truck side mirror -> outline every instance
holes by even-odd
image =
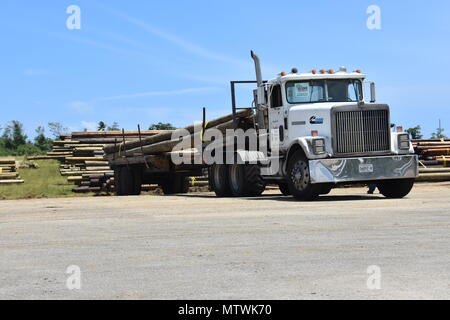
[[[372,82],[370,84],[370,91],[371,97],[370,101],[371,103],[375,103],[376,101],[376,91],[375,84],[376,83]]]

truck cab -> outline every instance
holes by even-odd
[[[276,148],[280,163],[278,172],[271,172],[265,176],[265,180],[278,180],[281,189],[299,199],[310,200],[329,191],[338,184],[361,183],[376,184],[383,195],[392,198],[400,198],[406,196],[412,188],[418,173],[416,157],[408,134],[404,132],[391,132],[390,109],[388,105],[376,102],[374,83],[370,82],[370,93],[366,92],[366,76],[358,70],[349,73],[343,66],[336,73],[332,70],[323,70],[300,73],[294,68],[291,73],[280,73],[276,79],[262,82],[259,58],[252,52],[256,70],[258,87],[255,91],[255,105],[258,127],[267,129],[270,137],[269,144],[272,151]]]

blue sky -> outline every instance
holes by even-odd
[[[248,52],[255,49],[262,59],[264,79],[273,78],[279,71],[288,71],[295,66],[301,71],[324,68],[337,68],[343,64],[352,70],[361,68],[377,85],[378,102],[391,104],[393,122],[408,127],[420,124],[427,137],[436,129],[440,118],[448,136],[450,132],[449,101],[446,94],[450,89],[450,36],[450,1],[367,1],[361,0],[319,1],[188,1],[50,0],[32,1],[3,1],[0,8],[1,66],[0,89],[0,127],[12,119],[21,121],[30,137],[34,137],[34,129],[51,121],[60,122],[74,131],[89,127],[101,120],[109,124],[116,121],[126,129],[135,129],[138,123],[145,129],[149,124],[161,121],[184,126],[201,119],[201,108],[206,106],[209,119],[230,112],[229,80],[254,79],[254,69]],[[381,8],[381,30],[370,30],[366,27],[367,7],[373,3]],[[81,7],[81,30],[67,30],[67,7],[73,4]],[[246,106],[250,104],[249,87],[239,93],[239,105]]]

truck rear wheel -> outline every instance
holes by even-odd
[[[320,185],[316,184],[311,184],[310,178],[309,165],[308,160],[301,151],[296,151],[291,157],[289,161],[288,168],[288,178],[289,188],[291,193],[295,198],[299,200],[310,201],[315,200],[320,194],[322,190]]]
[[[265,184],[261,176],[260,169],[259,165],[243,165],[235,164],[229,166],[229,179],[230,189],[233,196],[238,197],[253,196],[257,196],[261,195],[265,188]]]
[[[377,182],[377,186],[381,194],[387,198],[391,198],[395,199],[402,198],[409,194],[413,187],[415,179],[400,179],[396,180],[388,180]]]
[[[209,172],[209,176],[210,188],[215,192],[216,196],[221,197],[227,197],[231,195],[231,193],[228,176],[228,166],[224,164],[215,164],[211,166]]]

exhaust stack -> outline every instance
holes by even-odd
[[[263,83],[262,78],[261,68],[260,61],[259,57],[252,51],[251,52],[251,56],[254,61],[255,65],[256,77],[258,87],[262,86]]]

